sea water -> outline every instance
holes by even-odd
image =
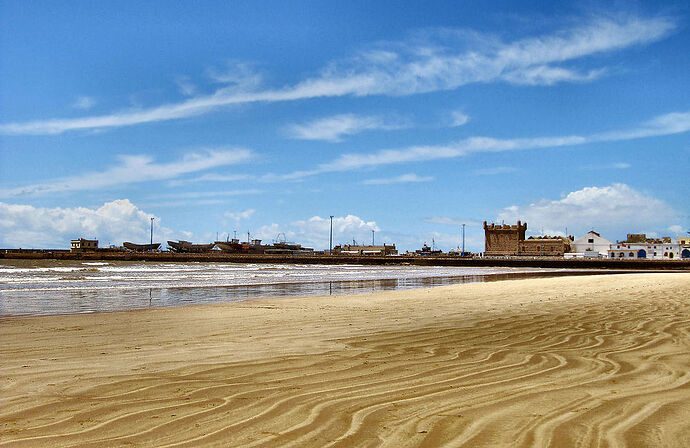
[[[384,290],[418,288],[509,277],[527,273],[546,273],[554,270],[523,268],[449,267],[391,265],[387,266],[278,264],[130,262],[94,262],[39,260],[0,260],[0,316],[55,314],[126,310],[152,307],[239,301],[262,297],[300,296],[363,293]]]

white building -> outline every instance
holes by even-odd
[[[647,239],[645,235],[628,235],[628,240],[612,244],[611,248],[608,252],[609,258],[622,259],[677,259],[686,258],[690,258],[690,250],[685,253],[681,244],[672,242],[670,238],[654,239]]]
[[[690,259],[690,237],[677,237],[676,239],[678,244],[680,245],[681,258],[684,259]]]
[[[602,237],[601,238],[600,234],[592,230],[580,238],[574,240],[571,246],[573,248],[574,256],[589,257],[600,257],[598,256],[606,257],[611,247],[612,242]]]

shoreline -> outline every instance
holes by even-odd
[[[616,275],[636,273],[660,273],[666,271],[590,270],[551,270],[544,271],[509,272],[396,278],[376,278],[361,280],[354,279],[326,281],[295,281],[272,283],[194,285],[148,287],[141,286],[123,287],[113,287],[105,286],[86,289],[79,287],[64,287],[46,290],[57,294],[87,291],[94,294],[102,293],[101,300],[108,300],[106,294],[129,293],[137,291],[143,298],[148,290],[149,303],[133,303],[117,308],[103,308],[57,311],[46,311],[42,310],[31,312],[9,313],[4,310],[0,313],[0,319],[24,316],[84,314],[92,314],[134,310],[189,306],[199,304],[230,303],[239,303],[259,299],[282,299],[298,297],[305,298],[324,296],[336,296],[363,295],[386,291],[404,291],[474,283],[481,283],[535,278],[547,278],[596,275]],[[161,303],[156,298],[156,304],[152,304],[152,297],[171,290],[225,291],[225,296],[209,301],[197,302],[193,301]],[[23,295],[30,295],[34,292],[45,293],[45,289],[35,288],[5,290]],[[5,302],[6,309],[9,304]]]
[[[135,445],[251,446],[454,445],[478,446],[591,445],[613,441],[631,446],[685,446],[690,435],[689,404],[690,303],[686,300],[690,277],[682,273],[648,273],[511,280],[347,296],[316,296],[81,315],[25,316],[1,320],[0,446]]]

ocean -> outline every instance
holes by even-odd
[[[67,314],[125,310],[194,304],[243,301],[255,298],[269,297],[353,294],[387,290],[417,288],[509,278],[524,275],[550,275],[554,269],[459,267],[331,265],[305,265],[217,263],[109,262],[56,261],[50,260],[0,260],[0,316]]]

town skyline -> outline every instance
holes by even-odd
[[[52,4],[2,1],[0,38],[0,99],[0,247],[68,247],[70,239],[96,237],[105,244],[148,241],[150,218],[155,217],[157,239],[208,242],[234,232],[270,241],[282,232],[290,240],[321,250],[328,247],[330,218],[333,214],[333,243],[369,242],[374,229],[377,243],[395,243],[401,251],[418,249],[433,239],[444,252],[461,244],[461,225],[466,224],[466,250],[479,252],[483,245],[482,221],[528,222],[528,235],[583,235],[592,228],[614,242],[629,233],[676,237],[690,231],[690,170],[689,7],[682,2],[643,2],[602,7],[577,2],[486,5],[482,2],[364,3],[203,2],[199,4],[124,4],[117,7],[90,3]]]

